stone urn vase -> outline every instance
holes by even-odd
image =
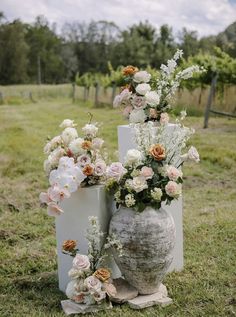
[[[127,281],[138,290],[139,294],[152,294],[158,291],[158,289],[173,259],[172,251],[175,244],[175,225],[172,216],[162,208],[156,210],[148,206],[144,211],[139,213],[134,210],[129,208],[122,207],[112,217],[109,230],[111,234],[115,234],[120,241],[123,247],[123,254],[120,258],[117,252],[113,249],[113,254],[116,262],[122,274]]]

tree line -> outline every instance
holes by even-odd
[[[76,76],[81,76],[87,73],[108,73],[109,67],[115,69],[121,65],[132,64],[141,68],[147,67],[158,68],[171,57],[177,48],[183,49],[185,60],[200,54],[213,53],[215,45],[231,57],[236,59],[236,23],[232,24],[223,32],[216,36],[198,38],[197,31],[189,31],[184,27],[175,38],[171,27],[163,24],[158,30],[147,21],[132,25],[122,31],[114,22],[102,21],[93,21],[89,23],[75,22],[68,22],[62,28],[60,35],[56,30],[56,24],[51,25],[44,16],[38,16],[32,24],[25,23],[20,20],[8,21],[2,12],[0,15],[0,85],[27,83],[62,83],[74,81]]]

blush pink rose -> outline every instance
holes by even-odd
[[[128,171],[123,167],[122,163],[118,162],[115,162],[111,164],[107,169],[106,173],[109,178],[113,178],[117,180],[121,180],[119,179]]]
[[[168,196],[175,198],[178,198],[181,194],[181,184],[177,184],[177,183],[173,181],[169,181],[165,187],[165,190]]]
[[[147,179],[151,179],[153,177],[154,173],[152,168],[145,166],[143,167],[142,168],[140,174],[142,176],[147,180]]]
[[[87,255],[77,254],[74,258],[72,264],[73,262],[73,268],[77,269],[78,270],[85,271],[89,270],[90,266],[90,262],[88,257]]]
[[[183,175],[182,171],[179,170],[173,166],[167,166],[166,169],[167,176],[168,176],[170,180],[176,181],[180,176],[181,179]]]

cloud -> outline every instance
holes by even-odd
[[[60,28],[64,23],[77,20],[81,22],[88,22],[92,20],[103,20],[114,21],[119,27],[123,28],[138,22],[147,20],[158,28],[163,24],[168,24],[173,27],[175,33],[185,27],[191,30],[197,30],[200,36],[204,35],[215,34],[223,30],[236,19],[236,0],[167,0],[163,1],[153,0],[67,0],[39,0],[36,5],[35,0],[25,0],[20,2],[17,0],[1,0],[1,9],[10,21],[15,18],[20,18],[27,22],[32,22],[36,16],[40,14],[45,15],[51,23],[56,22]]]

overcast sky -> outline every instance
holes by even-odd
[[[22,0],[0,0],[0,11],[3,11],[8,20],[19,18],[26,22],[32,22],[37,15],[45,15],[51,23],[56,22],[59,28],[66,22],[77,20],[87,22],[94,20],[101,20],[114,21],[119,27],[124,28],[129,25],[147,20],[158,28],[161,25],[166,23],[172,26],[175,32],[181,30],[184,26],[191,30],[197,30],[200,36],[214,34],[224,30],[228,25],[236,20],[236,0]]]

